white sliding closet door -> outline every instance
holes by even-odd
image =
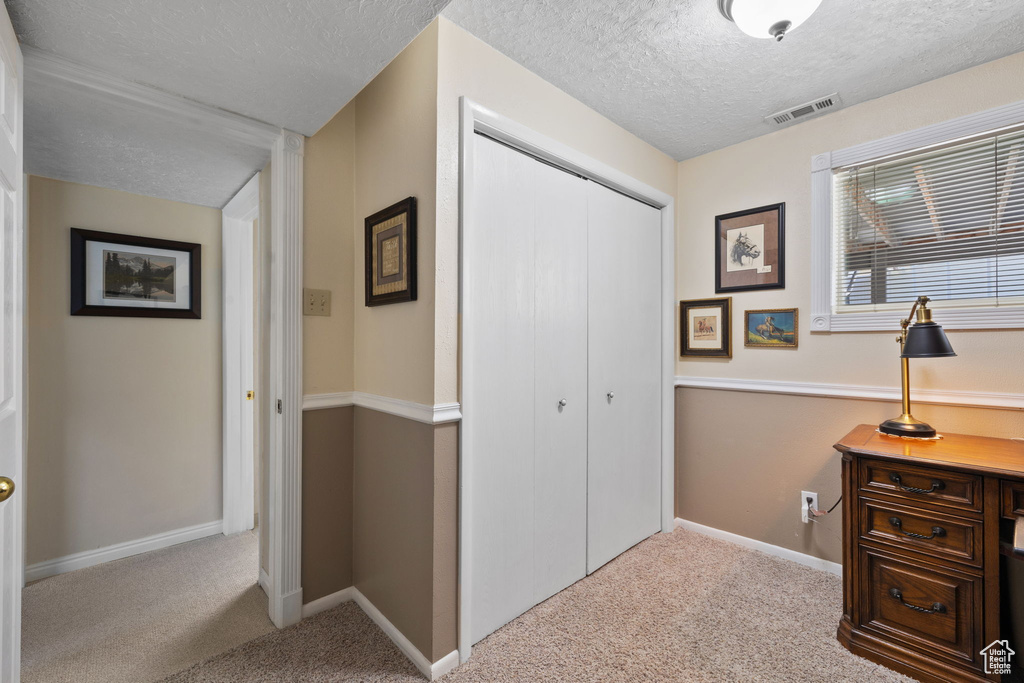
[[[588,184],[589,208],[589,345],[588,574],[632,546],[661,529],[661,232],[660,211],[592,182]]]
[[[587,378],[588,371],[587,276],[587,180],[535,161],[537,184],[535,303],[536,326],[535,341],[536,376],[535,381],[535,605],[586,576],[587,509]]]
[[[468,487],[471,547],[469,560],[470,632],[473,643],[586,574],[586,534],[587,224],[586,181],[553,168],[482,136],[473,144],[473,204],[464,235],[463,316],[473,325],[464,350],[463,400],[466,418],[471,424],[464,438],[467,475],[461,485]]]

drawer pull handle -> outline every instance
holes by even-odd
[[[890,517],[889,520],[890,524],[898,530],[905,536],[912,538],[926,540],[931,540],[937,537],[944,537],[946,534],[946,530],[939,526],[933,526],[931,530],[932,534],[929,536],[906,531],[902,527],[902,520],[897,517]]]
[[[932,484],[930,489],[924,489],[906,486],[901,483],[901,476],[893,471],[889,476],[890,480],[900,489],[907,492],[922,494],[928,494],[945,489],[945,483],[940,480],[933,480]]]
[[[906,607],[919,612],[929,614],[942,614],[946,613],[947,609],[943,604],[937,602],[932,604],[931,608],[927,608],[921,607],[905,602],[901,591],[897,588],[891,588],[888,595],[897,600]]]

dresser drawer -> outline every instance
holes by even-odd
[[[983,526],[981,521],[958,518],[941,513],[865,498],[860,499],[860,534],[862,539],[884,544],[897,548],[911,550],[935,557],[981,567],[983,562],[982,546],[983,538]]]
[[[961,571],[930,566],[866,546],[861,546],[863,627],[876,632],[888,639],[898,641],[931,655],[971,666],[977,665],[982,642],[982,595],[984,579]]]
[[[961,473],[881,460],[862,459],[860,475],[861,490],[867,493],[882,493],[898,497],[910,502],[924,502],[967,511],[980,512],[982,508],[982,477]]]
[[[1002,481],[1002,513],[1004,517],[1013,518],[1017,516],[1024,516],[1024,482]]]

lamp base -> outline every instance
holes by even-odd
[[[887,420],[879,425],[879,431],[883,433],[898,436],[907,436],[923,438],[935,437],[937,433],[935,429],[929,425],[914,418],[908,414],[904,414],[897,418]]]

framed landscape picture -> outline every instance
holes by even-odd
[[[721,293],[780,288],[785,288],[785,203],[781,203],[723,215],[716,216],[715,263],[716,293]]]
[[[417,283],[416,268],[417,263],[416,240],[416,197],[409,197],[365,219],[365,306],[374,306],[416,300],[417,296],[416,287]]]
[[[72,315],[179,318],[201,319],[201,245],[169,240],[71,228],[70,298]]]
[[[718,298],[680,301],[681,339],[681,356],[723,357],[731,359],[731,298]]]
[[[774,348],[798,348],[798,308],[790,309],[774,309],[748,310],[744,312],[744,346],[749,347]]]

